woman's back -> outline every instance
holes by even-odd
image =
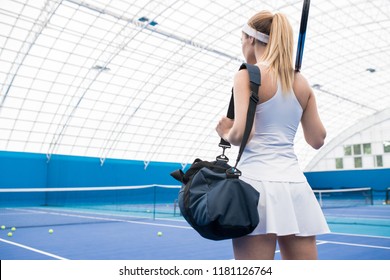
[[[319,117],[317,106],[314,94],[306,79],[299,72],[295,72],[292,87],[292,92],[284,93],[286,96],[290,95],[294,95],[296,99],[299,103],[302,110],[302,116],[301,120],[304,134],[306,140],[313,148],[318,149],[323,145],[326,134],[325,129]],[[275,78],[273,78],[268,68],[261,63],[259,65],[261,72],[261,86],[259,89],[259,103],[264,103],[271,99],[276,93],[277,89],[281,89],[280,84],[277,83]]]
[[[300,182],[307,181],[299,167],[296,155],[294,151],[294,140],[303,112],[302,106],[295,94],[293,90],[286,92],[282,92],[280,82],[276,82],[270,75],[263,66],[260,66],[262,74],[262,84],[259,90],[259,96],[260,100],[256,110],[255,122],[253,135],[246,148],[243,154],[239,167],[245,177],[273,181],[281,181]],[[300,99],[304,102],[304,97],[302,94]]]

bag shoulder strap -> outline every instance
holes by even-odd
[[[251,97],[251,99],[253,94],[254,98],[258,97],[258,87],[261,86],[261,74],[259,68],[255,65],[253,65],[248,63],[244,63],[240,66],[239,70],[246,69],[248,70],[250,77]],[[231,119],[235,119],[234,112],[234,96],[233,87],[231,91],[231,96],[227,112],[227,117]],[[221,138],[220,141],[219,146],[221,147],[228,148],[232,147],[230,143]]]
[[[247,69],[249,73],[250,85],[251,92],[250,93],[250,100],[248,108],[246,124],[244,133],[235,165],[235,168],[239,161],[247,143],[253,125],[256,108],[257,104],[259,100],[258,94],[258,90],[261,85],[261,73],[259,68],[255,65],[250,64],[246,63],[243,63],[238,70]],[[230,101],[228,110],[227,117],[234,120],[234,104],[233,89]],[[219,146],[224,147],[231,147],[230,143],[221,138]]]
[[[239,70],[246,69],[248,70],[250,76],[251,90],[258,89],[261,84],[261,75],[259,67],[255,65],[247,63],[243,63],[240,67]],[[258,93],[259,92],[254,92],[257,97]]]
[[[247,143],[253,126],[256,109],[259,100],[258,93],[259,88],[261,85],[261,73],[259,68],[255,65],[243,63],[239,69],[247,69],[249,73],[250,77],[250,90],[251,88],[250,96],[250,100],[247,113],[246,125],[242,141],[240,147],[237,159],[236,160],[235,167],[236,167],[241,157]]]

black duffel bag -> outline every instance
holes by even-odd
[[[234,169],[225,162],[221,161],[209,162],[196,159],[189,169],[186,173],[172,175],[177,179],[181,178],[183,185],[180,191],[178,200],[181,213],[190,225],[202,236],[208,239],[217,240],[227,239],[240,237],[252,232],[258,224],[259,220],[257,207],[259,198],[259,193],[251,186],[238,178],[238,174],[231,173]]]
[[[246,127],[236,162],[234,167],[230,166],[225,155],[225,149],[230,147],[230,144],[222,139],[219,146],[223,148],[223,154],[217,157],[217,160],[212,162],[196,159],[191,166],[185,173],[180,169],[170,173],[173,177],[182,183],[178,198],[180,211],[186,220],[199,234],[205,238],[213,240],[219,240],[237,238],[249,234],[255,229],[259,222],[258,207],[260,193],[250,185],[239,178],[241,172],[236,168],[249,137],[253,124],[255,110],[258,100],[258,88],[260,84],[260,72],[258,67],[250,64],[242,64],[240,69],[246,68],[249,72],[250,76],[251,92],[251,98],[248,110]],[[234,120],[234,105],[233,95],[229,106],[228,117]]]

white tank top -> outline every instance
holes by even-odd
[[[297,157],[294,151],[294,140],[303,112],[302,108],[293,91],[286,93],[282,93],[280,83],[278,83],[278,88],[276,93],[272,98],[265,102],[257,105],[255,117],[255,131],[253,136],[249,143],[247,144],[237,168],[242,171],[242,176],[256,180],[269,181],[301,182],[305,182],[306,178],[299,166]]]

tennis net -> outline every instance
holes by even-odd
[[[175,202],[177,198],[180,186],[156,185],[143,185],[141,186],[123,186],[101,187],[38,188],[6,188],[0,189],[0,208],[41,207],[83,209],[89,209],[126,212],[141,214],[145,216],[151,216],[155,219],[156,215],[165,216],[173,216],[178,215]]]
[[[319,203],[322,208],[350,207],[366,205],[373,205],[373,192],[372,188],[351,188],[341,189],[313,190]]]

